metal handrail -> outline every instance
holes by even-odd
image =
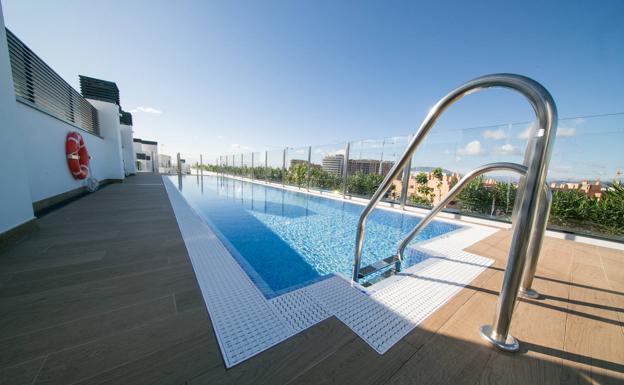
[[[519,342],[509,334],[510,324],[531,240],[532,228],[538,215],[538,208],[544,204],[545,195],[540,193],[541,187],[545,182],[548,165],[556,132],[557,114],[555,102],[549,92],[539,83],[527,77],[513,74],[493,74],[473,79],[447,94],[431,109],[402,156],[386,176],[362,213],[357,224],[353,270],[353,281],[358,282],[366,219],[391,186],[393,181],[408,164],[409,160],[442,113],[453,103],[467,95],[486,88],[499,87],[515,90],[525,96],[531,105],[536,115],[539,129],[529,139],[525,155],[526,177],[521,177],[513,216],[513,232],[507,265],[493,325],[481,327],[481,334],[486,340],[502,349],[509,351],[519,351]]]
[[[433,207],[429,212],[414,228],[403,240],[398,246],[396,255],[402,263],[404,251],[408,245],[420,231],[422,231],[438,213],[460,193],[466,185],[479,176],[492,171],[511,171],[522,175],[526,175],[526,167],[516,163],[500,162],[487,164],[474,169],[461,178],[436,206]]]
[[[404,258],[404,251],[409,244],[433,219],[445,206],[449,203],[473,180],[479,176],[492,171],[510,171],[525,176],[527,168],[520,164],[504,162],[498,162],[484,165],[474,169],[468,173],[460,180],[453,187],[437,205],[433,207],[430,211],[418,224],[403,240],[399,245],[396,252],[398,271]],[[545,183],[543,188],[544,200],[538,211],[538,217],[533,228],[527,254],[528,261],[523,276],[520,292],[523,296],[531,298],[539,298],[539,294],[536,290],[532,289],[532,284],[540,254],[544,232],[545,232],[552,199],[552,193],[550,187]]]

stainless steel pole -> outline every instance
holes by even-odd
[[[265,184],[268,184],[268,151],[265,151],[265,171],[264,169]]]
[[[532,286],[533,280],[535,275],[546,230],[552,201],[552,194],[550,188],[546,186],[543,191],[544,197],[541,202],[535,222],[532,230],[527,253],[527,259],[526,266],[524,271],[520,290],[520,294],[525,297],[533,299],[538,299],[540,295]]]
[[[532,227],[537,223],[536,218],[540,215],[539,210],[544,204],[545,195],[541,191],[544,185],[557,128],[557,115],[556,106],[549,92],[538,83],[529,79],[513,87],[529,98],[537,115],[539,128],[535,133],[526,150],[530,153],[530,158],[526,161],[527,171],[522,188],[522,194],[516,202],[518,207],[516,220],[513,225],[512,239],[506,268],[497,306],[495,319],[492,325],[485,325],[480,328],[482,337],[502,350],[513,352],[520,350],[519,342],[509,332],[512,318],[523,275],[530,243],[532,237],[535,244],[535,250],[539,252],[539,247],[536,243],[541,243],[541,235],[536,238],[532,235]]]
[[[284,186],[285,182],[286,164],[286,162],[287,148],[284,148],[283,153],[282,173],[282,187]]]
[[[382,142],[382,146],[380,158],[380,161],[378,169],[378,173],[379,175],[383,175],[382,171],[383,159],[385,144],[385,139],[383,139]]]
[[[306,174],[307,188],[308,193],[310,189],[310,178],[311,158],[311,146],[308,147],[307,166]]]
[[[178,151],[177,156],[177,171],[178,175],[181,175],[181,169],[180,158],[180,154]]]
[[[401,198],[400,196],[401,209],[404,209],[406,204],[407,197],[410,177],[412,161],[411,157],[410,160],[404,168],[403,171],[402,181]]]
[[[406,166],[408,161],[443,112],[456,101],[467,95],[486,88],[501,87],[514,90],[525,96],[533,108],[537,118],[539,130],[536,131],[534,141],[530,141],[527,150],[531,153],[527,167],[527,172],[522,188],[523,193],[516,202],[518,206],[517,217],[513,225],[513,234],[506,268],[493,325],[486,325],[481,328],[481,336],[494,345],[506,351],[516,351],[520,348],[517,340],[508,333],[525,265],[531,230],[537,216],[543,195],[541,191],[544,184],[557,128],[557,109],[551,95],[542,85],[527,77],[510,74],[495,74],[477,78],[466,83],[452,91],[444,97],[431,109],[401,158],[386,176],[362,213],[357,224],[353,269],[353,281],[358,282],[366,220],[368,216],[390,187],[393,181]]]
[[[200,174],[203,178],[203,161],[202,154],[200,154]]]
[[[350,146],[350,142],[347,141],[344,158],[342,173],[343,171],[343,200],[346,196],[347,192],[348,170],[349,162]]]
[[[252,156],[251,165],[251,178],[253,181],[254,177],[254,154],[252,151],[251,156]]]

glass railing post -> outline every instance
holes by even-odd
[[[254,180],[254,154],[252,151],[251,156],[251,179]]]
[[[284,148],[283,153],[282,172],[282,176],[281,174],[282,180],[282,187],[284,186],[285,182],[286,164],[287,148]]]
[[[343,200],[346,196],[347,192],[348,170],[349,160],[350,146],[350,142],[347,141],[344,158],[343,167],[343,192],[342,190]]]
[[[412,159],[410,159],[408,163],[405,167],[403,171],[402,182],[401,196],[400,199],[401,209],[405,209],[406,202],[407,198],[409,183],[411,168],[412,163]]]
[[[265,151],[265,157],[264,172],[265,184],[268,184],[268,151]]]
[[[380,160],[378,170],[377,174],[378,173],[379,175],[383,175],[383,160],[385,144],[385,137],[382,141],[382,145],[381,149]]]
[[[307,188],[306,188],[309,193],[310,189],[310,179],[311,159],[311,146],[308,147],[307,165],[306,176]]]
[[[200,154],[200,174],[203,178],[203,163],[202,154]]]

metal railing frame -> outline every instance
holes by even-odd
[[[526,167],[515,163],[501,162],[484,165],[474,169],[461,178],[453,188],[430,211],[410,232],[399,245],[396,252],[397,262],[397,270],[401,269],[400,265],[404,259],[404,252],[409,244],[431,221],[448,204],[473,180],[483,174],[494,171],[508,171],[515,172],[523,176],[526,175]],[[544,196],[543,204],[539,208],[538,215],[535,226],[533,228],[527,254],[527,264],[523,276],[520,292],[523,296],[534,299],[539,298],[539,294],[536,290],[532,289],[532,284],[540,254],[544,234],[546,230],[552,197],[551,188],[545,183],[542,192]]]
[[[520,178],[517,197],[512,217],[513,231],[507,264],[493,324],[481,327],[481,334],[488,342],[506,351],[519,351],[519,343],[509,332],[513,312],[520,287],[531,239],[539,208],[545,199],[545,194],[540,193],[545,180],[557,126],[557,115],[556,106],[550,93],[539,83],[529,78],[513,74],[493,74],[473,79],[447,94],[431,109],[402,156],[386,176],[362,213],[357,224],[353,269],[353,281],[358,282],[366,219],[370,213],[383,197],[391,186],[392,182],[407,165],[415,151],[422,142],[441,114],[452,104],[467,95],[486,88],[499,87],[514,90],[525,96],[533,108],[536,115],[539,129],[531,135],[525,154],[526,175]]]

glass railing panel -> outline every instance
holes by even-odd
[[[403,153],[406,147],[408,141],[407,137],[393,137],[388,138],[365,140],[351,142],[350,147],[348,167],[347,192],[349,195],[366,198],[370,198],[381,183],[387,173],[391,170],[395,163]],[[401,181],[399,176],[386,195],[384,199],[394,200],[400,197],[400,193],[395,190],[400,186]]]
[[[301,147],[299,148],[288,148],[286,152],[286,173],[284,177],[285,184],[301,188],[307,188],[308,172],[308,155],[309,147]]]
[[[252,152],[252,161],[250,173],[250,177],[254,179],[265,180],[265,158],[266,152]]]
[[[396,137],[390,137],[383,140],[384,147],[382,148],[383,152],[380,158],[384,165],[384,172],[383,176],[385,177],[390,168],[386,167],[389,165],[394,166],[400,159],[407,147],[410,137],[408,136],[398,136]],[[397,203],[401,201],[403,174],[402,172],[393,182],[392,186],[384,199],[384,200]]]
[[[252,171],[254,160],[254,154],[252,153],[244,153],[243,156],[242,167],[242,171],[241,175],[246,178],[252,178]]]
[[[266,178],[268,182],[283,184],[284,166],[284,149],[268,150],[267,153],[267,161]]]
[[[333,192],[342,195],[343,187],[345,161],[346,143],[341,143],[317,146],[313,146],[311,150],[310,177],[310,188],[316,190]]]
[[[560,120],[547,180],[553,191],[553,200],[549,228],[569,232],[624,241],[624,190],[621,186],[624,169],[624,157],[620,147],[624,140],[624,114],[603,115]],[[457,129],[440,126],[432,130],[413,156],[409,174],[406,198],[406,205],[428,208],[437,203],[464,174],[481,165],[493,162],[507,162],[522,163],[529,133],[536,128],[534,123],[519,123]],[[288,148],[285,159],[283,149],[270,150],[265,153],[254,153],[254,175],[258,179],[300,187],[320,190],[341,193],[343,188],[343,170],[347,167],[347,194],[367,198],[372,195],[385,175],[402,154],[408,144],[408,136],[392,138],[354,141],[350,143],[348,162],[344,160],[346,147],[343,143],[311,146],[308,172],[308,147]],[[519,177],[509,173],[491,173],[476,180],[446,207],[446,211],[496,220],[509,221],[515,201]],[[235,175],[251,175],[251,154],[220,156],[219,161],[221,168]],[[384,200],[400,202],[403,180],[399,176]]]

